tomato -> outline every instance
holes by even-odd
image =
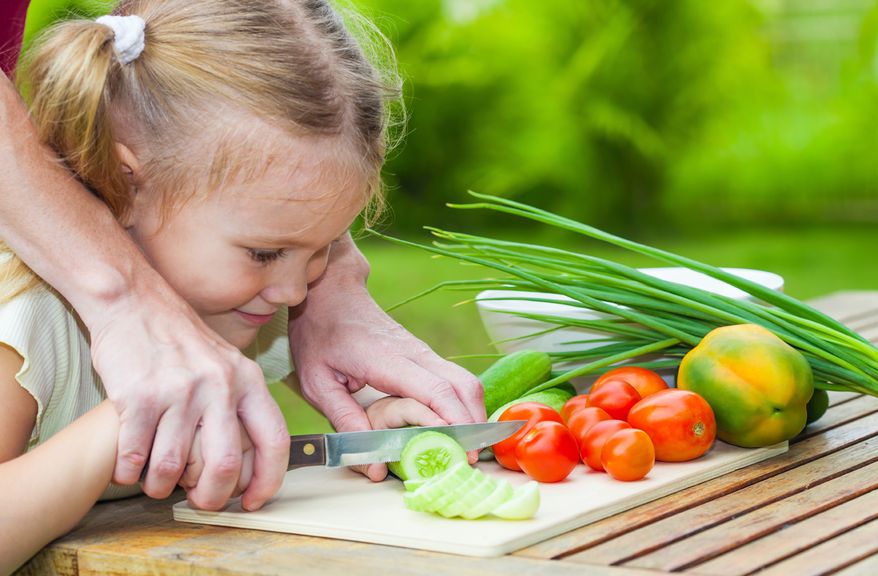
[[[495,457],[502,467],[520,472],[521,468],[516,461],[515,454],[515,449],[519,442],[539,421],[551,421],[562,423],[561,416],[557,411],[546,405],[533,402],[524,402],[510,407],[499,417],[498,421],[517,420],[527,420],[526,424],[519,429],[515,434],[492,446]]]
[[[620,379],[625,381],[637,390],[641,397],[645,397],[651,394],[668,388],[667,384],[657,372],[648,369],[636,366],[622,366],[609,371],[605,373],[595,381],[591,388],[592,392],[601,386],[604,381],[615,379]]]
[[[707,401],[695,392],[677,389],[671,389],[650,395],[639,402],[630,411],[628,421],[632,427],[645,431],[653,442],[657,459],[661,461],[674,462],[692,460],[707,452],[713,444],[717,429],[713,411]]]
[[[535,480],[546,483],[557,482],[566,478],[574,469],[579,461],[579,450],[575,439],[569,431],[563,424],[553,421],[542,421],[536,423],[519,442],[515,449],[515,456],[518,464],[525,473]]]
[[[617,480],[626,481],[638,480],[646,476],[653,467],[655,462],[655,453],[652,441],[644,431],[636,429],[623,429],[612,434],[606,441],[601,450],[601,464],[610,476]]]
[[[582,461],[595,470],[602,471],[603,467],[601,463],[601,452],[604,444],[609,437],[620,430],[631,428],[628,423],[620,420],[606,420],[595,423],[586,433],[580,446],[580,453]]]
[[[594,406],[604,409],[613,419],[625,420],[630,409],[642,398],[635,388],[623,380],[614,379],[604,381],[597,390],[592,390],[589,396],[588,402],[588,406]]]
[[[598,422],[612,419],[610,415],[602,409],[597,407],[586,407],[575,411],[568,421],[568,428],[581,446],[585,435],[592,426]]]
[[[579,409],[587,406],[588,396],[587,394],[581,394],[572,397],[564,404],[560,411],[561,416],[564,422],[569,424],[570,416]]]

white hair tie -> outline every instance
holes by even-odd
[[[144,48],[144,37],[145,21],[140,17],[135,15],[123,16],[106,15],[96,19],[97,23],[104,25],[113,30],[115,36],[114,41],[114,50],[119,62],[124,65],[136,60],[141,54]]]

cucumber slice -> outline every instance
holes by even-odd
[[[412,492],[406,492],[404,496],[406,505],[416,510],[429,510],[436,501],[455,487],[463,483],[471,476],[474,471],[467,463],[455,465],[452,469],[426,480],[424,484]]]
[[[514,490],[511,484],[505,479],[496,480],[496,485],[494,491],[487,497],[471,508],[463,512],[461,516],[466,519],[473,519],[481,517],[491,512],[492,509],[497,507],[513,496]]]
[[[417,435],[407,442],[401,453],[399,464],[401,475],[397,473],[404,480],[412,480],[420,478],[428,478],[445,471],[460,463],[468,464],[466,453],[460,445],[450,436],[434,431],[429,431]]]
[[[479,470],[473,476],[474,481],[469,482],[465,488],[461,488],[456,496],[450,503],[443,507],[438,509],[438,513],[443,516],[449,518],[460,516],[464,511],[473,507],[484,498],[490,495],[495,486],[495,482]]]
[[[511,520],[521,520],[531,518],[536,514],[540,504],[540,494],[537,482],[531,481],[515,489],[513,496],[492,510],[491,514],[500,518]]]
[[[404,481],[404,486],[407,492],[412,492],[416,490],[425,484],[429,479],[420,478]]]
[[[473,473],[468,477],[466,481],[452,486],[447,492],[430,505],[429,511],[438,513],[446,517],[451,517],[456,515],[442,512],[456,507],[456,504],[470,491],[475,488],[480,479],[480,475],[477,470],[472,469]]]

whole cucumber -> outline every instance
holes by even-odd
[[[501,406],[518,398],[537,385],[548,380],[551,373],[552,364],[549,355],[542,351],[526,349],[502,357],[489,367],[480,377],[484,390],[484,401],[487,414],[491,414]]]

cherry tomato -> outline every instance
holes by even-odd
[[[652,441],[644,431],[636,429],[623,429],[612,434],[606,441],[601,450],[601,464],[610,476],[617,480],[626,481],[638,480],[646,476],[653,467],[655,462],[655,453]]]
[[[552,408],[543,404],[532,402],[525,402],[511,406],[499,417],[498,421],[517,420],[527,420],[526,424],[519,429],[515,434],[492,446],[496,460],[504,467],[511,470],[520,471],[521,468],[516,461],[515,454],[515,449],[519,442],[539,421],[551,421],[562,423],[561,415]]]
[[[629,410],[642,398],[635,388],[623,380],[613,379],[603,382],[597,390],[592,389],[588,401],[588,406],[594,406],[599,407],[606,411],[613,419],[626,420]]]
[[[611,370],[605,373],[595,381],[591,389],[592,392],[599,388],[604,381],[615,379],[620,379],[625,381],[635,388],[643,398],[651,394],[668,388],[667,384],[657,372],[648,369],[636,366],[623,366]]]
[[[588,395],[586,394],[581,394],[572,397],[566,402],[561,409],[560,414],[564,423],[569,423],[570,418],[574,412],[581,408],[587,407]]]
[[[603,467],[601,463],[601,452],[604,444],[609,437],[620,430],[631,428],[629,424],[621,420],[607,420],[598,422],[591,427],[585,435],[580,446],[581,460],[594,470],[602,471]]]
[[[557,482],[566,478],[574,469],[579,462],[579,450],[575,439],[566,427],[562,423],[551,421],[542,421],[535,424],[516,446],[515,453],[517,463],[526,474],[535,480],[546,483]]]
[[[716,434],[716,424],[714,414],[706,400],[695,392],[677,389],[670,389],[655,393],[638,402],[630,411],[628,420],[632,427],[645,431],[650,437],[654,445],[657,459],[661,461],[673,462],[686,461],[696,458],[708,451],[713,444]]]
[[[568,428],[581,446],[585,435],[592,426],[598,422],[612,419],[610,415],[602,409],[597,407],[586,407],[580,409],[573,413],[568,422]]]

